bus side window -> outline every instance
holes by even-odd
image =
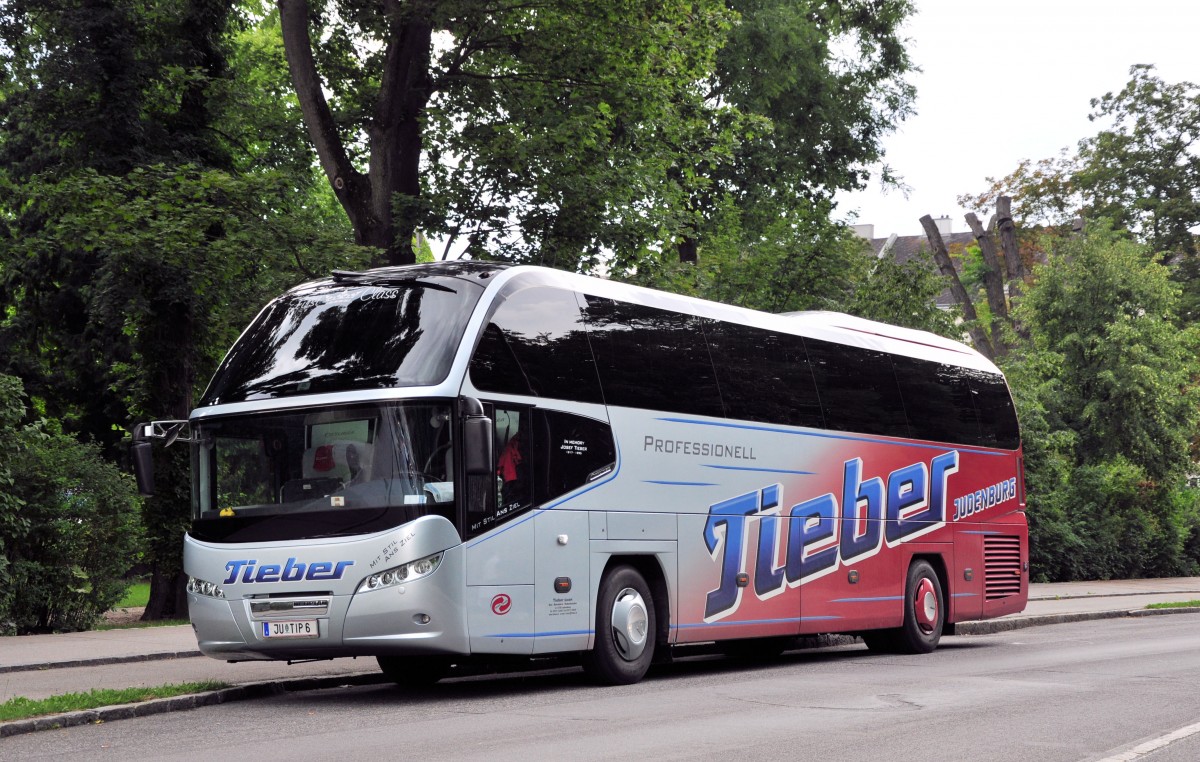
[[[606,404],[610,406],[628,407],[714,417],[725,416],[713,362],[706,342],[701,318],[685,314],[586,294],[588,330]]]
[[[549,287],[531,287],[509,295],[500,302],[481,335],[469,368],[472,383],[481,391],[599,403],[603,400],[586,330],[574,292]]]
[[[833,430],[905,438],[910,436],[904,404],[890,356],[882,352],[805,337],[804,343],[818,392],[826,428]]]
[[[602,421],[563,412],[538,409],[533,412],[534,500],[540,505],[610,474],[615,466],[615,447],[610,426]]]
[[[804,342],[800,337],[734,323],[706,320],[704,328],[728,418],[815,428],[823,427],[823,419],[812,373],[809,367]]]
[[[983,441],[967,370],[957,366],[902,356],[894,354],[892,361],[900,387],[912,438],[965,445],[982,445]]]

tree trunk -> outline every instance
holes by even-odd
[[[931,246],[934,258],[941,272],[949,281],[952,295],[962,308],[964,317],[970,326],[968,330],[972,341],[978,351],[990,360],[994,358],[993,350],[986,334],[978,325],[978,316],[973,304],[965,290],[949,256],[946,246],[931,216],[926,214],[920,220]]]
[[[1026,274],[1024,264],[1020,257],[1013,218],[1011,212],[1011,198],[1007,196],[1001,196],[997,198],[996,213],[997,229],[999,233],[1000,244],[1005,260],[1007,278],[1010,284],[1010,290],[1014,283],[1022,280]]]
[[[169,448],[155,448],[155,468],[159,492],[143,504],[143,522],[147,529],[151,570],[151,593],[142,620],[186,618],[186,577],[181,569],[183,535],[190,522],[191,491],[190,482],[190,457],[185,445],[176,445]],[[187,419],[193,404],[192,391],[195,384],[193,314],[190,305],[164,299],[151,301],[150,313],[159,318],[143,329],[140,350],[146,359],[150,405],[172,419]]]
[[[385,9],[390,26],[386,60],[372,124],[368,129],[370,153],[368,175],[357,171],[350,161],[324,93],[314,59],[308,24],[308,0],[278,0],[285,53],[305,123],[322,167],[354,229],[356,242],[382,250],[371,264],[409,264],[416,261],[411,242],[420,217],[420,196],[421,118],[433,90],[430,76],[432,27],[427,20],[413,16],[396,0],[386,0]]]
[[[695,264],[698,260],[698,243],[695,237],[690,235],[683,237],[678,246],[679,258],[681,263],[690,263]]]
[[[1003,337],[1003,327],[1009,320],[1004,285],[1004,278],[994,239],[990,231],[984,228],[974,213],[968,213],[965,218],[980,246],[986,268],[984,273],[985,289],[989,308],[991,312],[991,342],[996,355],[1006,354],[1007,347]]]

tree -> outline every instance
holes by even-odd
[[[345,219],[330,217],[326,200],[314,191],[311,162],[285,104],[269,107],[262,94],[280,91],[281,58],[272,63],[269,33],[278,20],[270,16],[251,23],[220,0],[60,2],[29,0],[7,7],[0,21],[5,76],[0,91],[9,109],[0,119],[0,340],[4,368],[23,377],[32,396],[71,433],[98,442],[109,456],[115,455],[125,426],[142,417],[187,417],[196,393],[233,337],[266,296],[330,266],[356,266],[366,261],[345,244]],[[149,536],[147,560],[154,570],[148,619],[181,613],[180,537],[189,514],[185,456],[178,447],[163,467],[167,491],[143,505]]]
[[[408,244],[416,227],[468,243],[468,253],[581,270],[611,258],[617,271],[632,272],[647,259],[665,256],[694,258],[697,246],[728,240],[719,226],[731,200],[747,217],[741,224],[751,237],[843,188],[859,187],[882,152],[879,139],[909,112],[913,90],[902,78],[911,67],[896,29],[913,8],[907,0],[832,3],[759,1],[588,4],[570,0],[524,4],[461,2],[342,2],[336,13],[314,10],[302,0],[284,0],[280,4],[293,79],[324,169],[355,227],[358,241],[389,251],[386,262],[412,261]]]
[[[713,73],[703,83],[707,104],[732,108],[744,118],[730,160],[708,165],[697,161],[691,164],[706,180],[691,199],[695,229],[691,234],[701,245],[712,244],[711,215],[729,199],[742,215],[741,225],[747,236],[742,245],[751,244],[760,233],[774,228],[779,217],[802,216],[807,208],[823,206],[837,191],[864,188],[871,168],[883,158],[882,139],[910,114],[915,90],[904,78],[913,68],[898,29],[915,10],[908,0],[817,2],[786,0],[730,0],[728,7],[739,15],[718,55]],[[885,165],[884,182],[894,181]]]
[[[949,338],[961,340],[962,330],[958,323],[959,309],[940,309],[936,300],[946,286],[928,254],[922,253],[901,264],[891,257],[885,257],[874,261],[867,277],[855,290],[852,298],[845,306],[845,311],[865,318],[905,327],[928,331]]]
[[[632,228],[642,214],[634,202],[646,199],[646,189],[662,187],[675,157],[691,147],[687,111],[695,102],[687,90],[708,68],[726,17],[720,4],[624,0],[600,5],[569,0],[534,3],[347,1],[316,9],[303,0],[279,0],[283,36],[293,80],[322,167],[354,227],[357,242],[381,249],[377,262],[412,263],[411,240],[417,227],[471,239],[473,252],[513,245],[528,253],[529,242],[510,243],[516,232],[553,250],[565,241],[578,250],[595,246],[603,222],[624,211]],[[561,266],[574,266],[581,253]]]
[[[1017,308],[1018,318],[1030,330],[1029,344],[1019,347],[1005,364],[1020,410],[1026,448],[1030,522],[1037,574],[1056,579],[1192,574],[1200,562],[1195,553],[1200,524],[1196,494],[1185,487],[1188,474],[1196,469],[1189,442],[1196,430],[1200,400],[1200,330],[1180,330],[1176,321],[1180,292],[1165,267],[1154,262],[1151,251],[1097,224],[1083,237],[1058,240],[1052,245],[1049,263],[1037,270],[1035,281]]]
[[[1108,219],[1151,247],[1161,259],[1171,265],[1174,277],[1184,288],[1180,317],[1188,321],[1200,316],[1200,260],[1193,231],[1200,222],[1200,87],[1191,82],[1167,83],[1155,74],[1153,65],[1136,65],[1130,68],[1131,79],[1120,91],[1092,99],[1089,119],[1104,126],[1095,134],[1079,141],[1076,152],[1064,150],[1059,156],[1035,162],[1024,160],[1013,173],[999,180],[988,178],[992,188],[977,197],[963,196],[959,202],[977,209],[988,206],[997,195],[1008,194],[1015,199],[1020,228],[1048,227],[1060,235],[1074,232],[1078,215],[1090,220]],[[1031,238],[1025,239],[1021,255],[1028,265],[1036,255]]]
[[[1110,123],[1109,128],[1079,142],[1080,167],[1074,181],[1087,197],[1086,211],[1089,217],[1111,219],[1117,227],[1127,229],[1158,253],[1196,257],[1195,235],[1190,231],[1200,225],[1200,119],[1200,87],[1190,82],[1168,83],[1157,77],[1151,65],[1136,65],[1130,68],[1131,79],[1121,91],[1092,99],[1090,120]]]
[[[892,259],[875,257],[869,245],[845,226],[832,222],[828,205],[778,221],[772,230],[764,232],[755,246],[744,250],[733,243],[743,240],[742,217],[727,198],[726,225],[713,227],[727,238],[711,242],[708,255],[696,262],[680,262],[671,258],[645,261],[639,270],[621,277],[630,282],[774,313],[804,310],[843,311],[871,319],[956,337],[961,333],[955,325],[956,312],[939,309],[935,300],[945,286],[926,257],[901,264]]]
[[[24,423],[26,412],[21,385],[17,378],[0,374],[0,431],[6,446],[0,452],[0,633],[6,634],[87,629],[123,595],[126,585],[123,577],[136,560],[139,541],[135,491],[132,480],[103,459],[95,445],[84,445],[61,433],[53,422],[42,419]]]
[[[829,221],[829,207],[814,209],[808,214],[778,219],[772,229],[762,231],[754,247],[742,248],[736,244],[744,239],[743,216],[730,199],[726,199],[718,217],[722,224],[712,226],[714,238],[708,256],[696,262],[682,262],[671,256],[645,260],[639,268],[616,276],[631,282],[768,312],[780,312],[810,309],[836,309],[848,301],[855,287],[866,274],[870,265],[862,240],[845,227]]]

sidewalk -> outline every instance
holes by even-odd
[[[354,683],[385,682],[372,658],[345,659],[289,665],[284,662],[246,662],[231,664],[200,656],[190,625],[0,638],[0,703],[17,696],[33,699],[97,688],[145,687],[184,682],[219,681],[237,687],[213,699],[223,701],[290,688],[299,689]],[[1029,604],[1024,612],[992,620],[958,624],[958,635],[975,635],[1064,622],[1135,615],[1151,603],[1200,600],[1200,577],[1167,579],[1043,584],[1031,584]],[[0,736],[36,729],[32,723],[0,723]],[[51,722],[63,723],[64,717],[39,721],[49,728]],[[164,706],[161,712],[187,706]],[[187,704],[186,700],[162,700],[179,704]]]

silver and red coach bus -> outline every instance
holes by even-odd
[[[348,272],[297,287],[267,305],[231,348],[190,420],[138,424],[134,448],[144,492],[153,489],[147,450],[154,438],[178,439],[192,448],[194,513],[184,552],[190,615],[203,653],[224,660],[376,657],[384,673],[401,683],[431,682],[471,656],[579,653],[588,674],[605,683],[641,680],[654,658],[686,644],[715,642],[728,649],[778,650],[803,633],[854,633],[881,651],[929,652],[956,623],[1020,612],[1028,597],[1028,554],[1019,429],[1006,381],[994,365],[969,347],[934,335],[833,313],[767,314],[553,270],[460,262]]]

